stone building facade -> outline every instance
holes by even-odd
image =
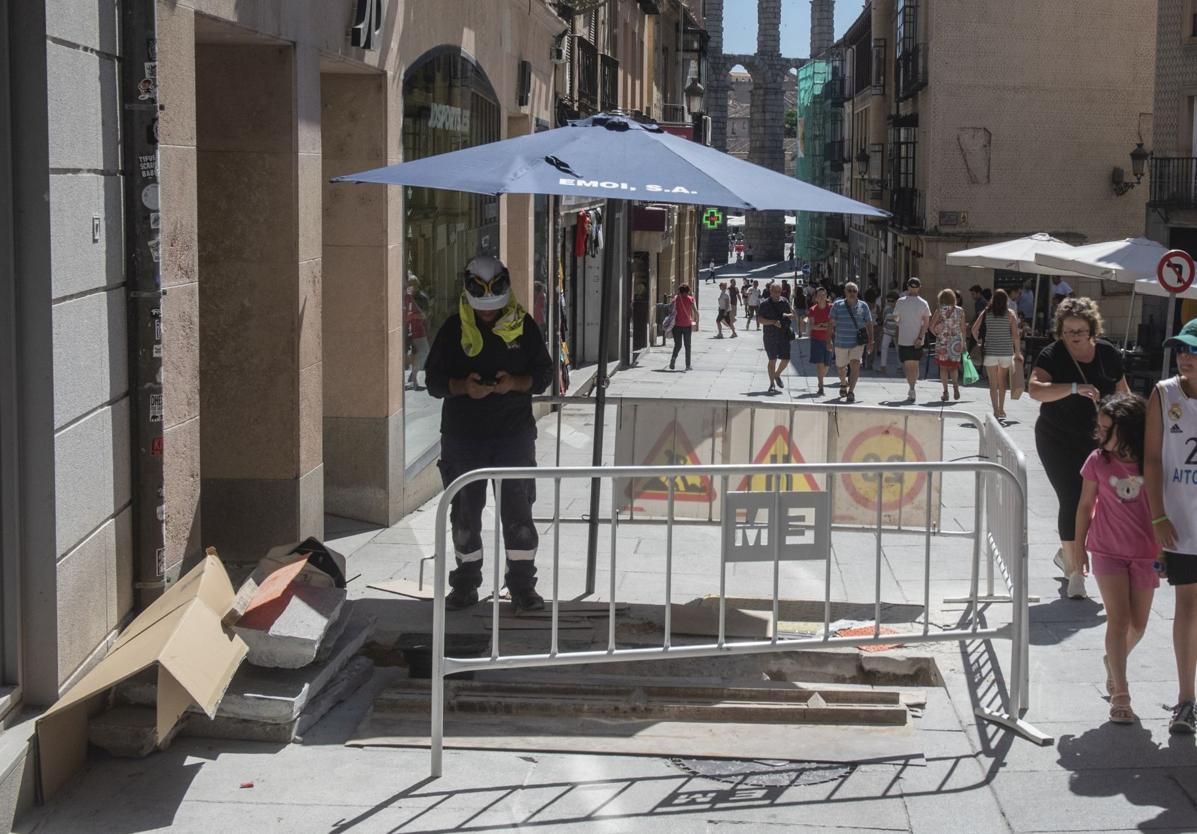
[[[942,287],[991,286],[993,272],[945,266],[947,252],[1043,231],[1077,244],[1134,236],[1140,232],[1146,188],[1117,196],[1110,182],[1114,166],[1129,167],[1129,153],[1140,140],[1150,144],[1153,104],[1150,91],[1155,44],[1155,0],[1069,0],[1050,4],[1021,0],[998,5],[896,0],[872,0],[841,42],[853,95],[844,122],[853,157],[843,173],[846,192],[894,213],[887,224],[852,218],[846,230],[851,252],[844,273],[893,287],[913,273],[921,276],[928,296]],[[1128,300],[1120,288],[1081,280],[1076,290],[1099,298],[1115,330],[1125,325]]]
[[[359,4],[268,0],[40,0],[8,6],[1,18],[0,159],[0,428],[0,823],[9,823],[15,802],[27,799],[29,717],[91,668],[128,617],[212,545],[229,562],[255,562],[270,546],[323,535],[326,513],[388,525],[437,492],[437,404],[428,399],[418,371],[421,344],[456,303],[462,266],[477,252],[499,253],[512,269],[516,295],[543,322],[551,258],[566,226],[544,197],[492,198],[329,182],[339,175],[550,128],[584,107],[660,113],[665,103],[680,103],[690,67],[671,33],[701,28],[701,16],[680,0],[614,0],[582,14],[551,0],[384,0],[367,48],[349,40]],[[121,194],[131,177],[153,220],[155,357],[161,361],[160,395],[132,390],[130,269]],[[695,214],[674,209],[665,232],[637,231],[632,244],[653,252],[654,277],[666,288],[695,273]],[[156,149],[135,165],[122,162],[120,123],[127,106],[147,108],[159,118],[146,138]],[[122,56],[121,16],[137,1],[153,9],[157,36]],[[163,486],[155,501],[139,501],[135,473],[146,457],[157,459]],[[144,574],[138,517],[163,537]],[[146,401],[161,438],[140,445],[136,422]],[[135,103],[121,95],[122,66],[144,72]],[[655,76],[665,45],[673,47],[668,79]],[[629,281],[619,293],[621,311],[633,296]]]
[[[1145,184],[1149,194],[1146,216],[1146,236],[1171,248],[1179,248],[1197,256],[1197,99],[1197,6],[1190,0],[1160,0],[1158,7],[1154,94],[1154,129],[1150,148],[1152,155]],[[1176,307],[1174,322],[1166,322],[1167,304],[1157,299],[1144,299],[1144,321],[1152,317],[1160,325],[1176,325],[1197,316],[1197,302],[1186,301]]]

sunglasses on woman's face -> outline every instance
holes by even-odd
[[[1175,352],[1178,354],[1185,354],[1197,356],[1197,346],[1193,345],[1179,345],[1175,347]]]

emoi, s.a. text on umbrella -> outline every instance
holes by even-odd
[[[331,181],[398,185],[487,194],[526,194],[604,198],[610,200],[702,205],[751,210],[802,211],[887,217],[886,212],[666,132],[654,122],[641,122],[613,112],[575,121],[564,127],[463,149],[404,163],[338,177]],[[598,362],[595,385],[594,466],[601,466],[610,314],[614,281],[612,257],[605,257],[602,274]],[[594,590],[599,515],[597,482],[592,482],[586,593]],[[621,205],[617,213],[626,227],[619,231],[626,237],[627,210]]]

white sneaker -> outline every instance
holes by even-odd
[[[1059,548],[1053,558],[1053,563],[1061,572],[1066,578],[1069,574],[1069,570],[1064,560],[1064,556],[1062,548]]]
[[[1084,599],[1088,597],[1085,586],[1085,579],[1084,575],[1081,571],[1077,571],[1070,576],[1068,581],[1067,596],[1071,599]]]

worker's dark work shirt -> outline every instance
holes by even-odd
[[[461,346],[461,321],[459,315],[449,316],[437,333],[426,362],[426,383],[430,394],[445,401],[442,409],[441,434],[473,438],[498,438],[518,433],[535,427],[530,396],[541,393],[550,385],[553,369],[552,361],[544,343],[542,332],[530,315],[525,314],[522,336],[508,344],[479,322],[484,345],[478,356],[468,357]],[[500,369],[513,376],[530,376],[532,380],[531,392],[495,394],[475,400],[466,395],[450,396],[449,380],[464,379],[475,372],[485,379],[493,379]]]

